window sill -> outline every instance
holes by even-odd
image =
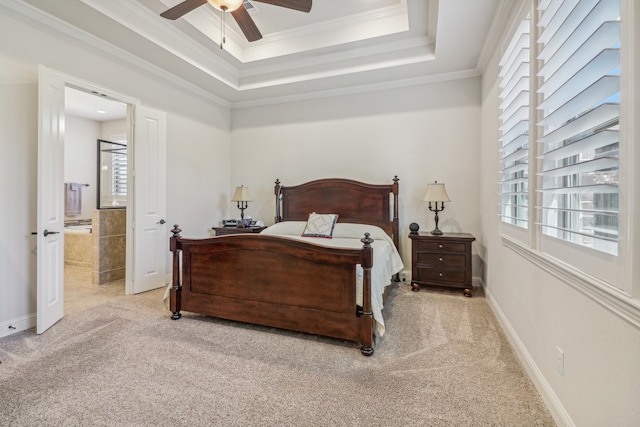
[[[564,282],[635,326],[640,329],[640,300],[632,298],[603,281],[588,275],[577,269],[541,252],[532,249],[515,240],[503,235],[502,237],[503,245]]]

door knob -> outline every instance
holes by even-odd
[[[161,225],[166,223],[167,222],[163,219],[161,219],[158,223],[158,224],[162,224]]]
[[[59,234],[59,232],[51,231],[49,231],[45,229],[44,233],[43,233],[45,237],[51,234]]]

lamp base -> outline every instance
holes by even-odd
[[[435,210],[431,205],[431,201],[429,204],[429,210],[435,213],[435,227],[431,232],[432,235],[442,235],[443,233],[438,227],[439,220],[438,213],[444,210],[444,202],[440,202],[442,203],[442,207],[438,209],[438,205],[436,201],[435,208]]]

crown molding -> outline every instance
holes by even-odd
[[[128,64],[153,75],[175,86],[203,99],[224,107],[231,108],[230,102],[209,92],[204,91],[199,87],[161,68],[99,38],[35,7],[19,0],[4,0],[3,5],[24,17],[43,25],[39,29],[43,30],[47,29],[56,33],[70,38],[77,42],[83,43],[93,49],[98,50]]]
[[[434,59],[434,46],[429,36],[411,38],[408,43],[391,42],[373,47],[360,44],[349,52],[333,51],[320,56],[317,52],[298,56],[295,62],[287,61],[283,64],[276,61],[238,71],[230,64],[218,64],[217,61],[223,62],[222,58],[206,63],[196,63],[183,59],[196,68],[234,91],[225,99],[213,93],[213,89],[192,83],[177,75],[94,35],[21,0],[3,0],[3,6],[17,13],[19,18],[27,20],[30,25],[58,37],[67,38],[92,50],[103,54],[204,100],[226,108],[238,109],[338,96],[405,87],[473,77],[481,75],[480,69],[466,70],[390,80],[383,82],[324,89],[307,89],[302,83],[333,78],[339,85],[359,74],[374,70],[393,69],[401,66],[425,63]],[[298,93],[287,93],[284,87],[279,96],[269,96],[278,85],[289,85],[299,83],[303,91]],[[130,19],[137,19],[137,15],[145,12],[149,21],[153,21],[152,16],[138,4],[127,6],[131,12]],[[180,30],[171,28],[166,32],[168,38],[176,37]],[[198,55],[204,55],[207,50],[202,45],[193,48]],[[225,80],[217,79],[221,73],[233,75]],[[210,67],[223,70],[219,73],[207,72]],[[98,0],[79,0],[91,5]],[[185,44],[187,36],[181,35],[181,44]],[[112,0],[121,5],[124,0]],[[348,77],[343,80],[335,80],[341,76]],[[270,89],[263,92],[259,89]]]
[[[261,69],[262,73],[245,73],[241,80],[240,90],[244,91],[271,87],[285,84],[298,83],[373,71],[389,69],[400,66],[426,63],[435,59],[434,46],[424,44],[424,40],[416,40],[416,45],[400,47],[396,50],[391,49],[381,52],[373,50],[364,50],[358,53],[343,52],[319,57],[308,58],[297,62],[294,68],[278,65]]]
[[[270,97],[256,100],[236,102],[232,104],[232,109],[240,109],[258,107],[279,104],[312,100],[378,91],[430,84],[447,81],[466,79],[481,76],[481,73],[474,69],[465,70],[411,78],[393,80],[377,83],[346,87],[337,89],[324,90],[294,95],[277,97]]]
[[[196,43],[173,25],[168,25],[151,15],[145,7],[136,2],[117,0],[111,0],[107,2],[100,0],[79,0],[127,28],[131,29],[146,39],[151,41],[165,50],[230,87],[237,89],[239,73],[237,69],[201,45]]]
[[[259,44],[248,42],[245,37],[232,26],[227,25],[225,30],[227,41],[224,48],[242,64],[249,64],[291,55],[302,54],[310,50],[330,48],[347,43],[357,43],[372,38],[380,37],[409,31],[407,0],[400,0],[398,4],[344,17],[340,17],[322,22],[284,30],[263,35]],[[196,29],[216,43],[220,44],[220,37],[221,25],[219,13],[209,8],[202,8],[196,13],[191,13],[180,18],[192,25]],[[101,2],[101,0],[81,0],[84,1]],[[160,0],[166,5],[167,0]]]
[[[499,43],[504,29],[505,28],[514,6],[512,2],[500,2],[494,16],[486,38],[483,45],[480,55],[478,59],[476,68],[481,72],[485,71],[490,59]]]

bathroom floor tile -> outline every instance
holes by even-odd
[[[67,315],[72,313],[79,312],[103,303],[114,297],[125,295],[125,281],[124,279],[100,285],[93,285],[91,279],[91,270],[86,268],[82,268],[70,266],[65,266],[64,273],[64,314]]]

